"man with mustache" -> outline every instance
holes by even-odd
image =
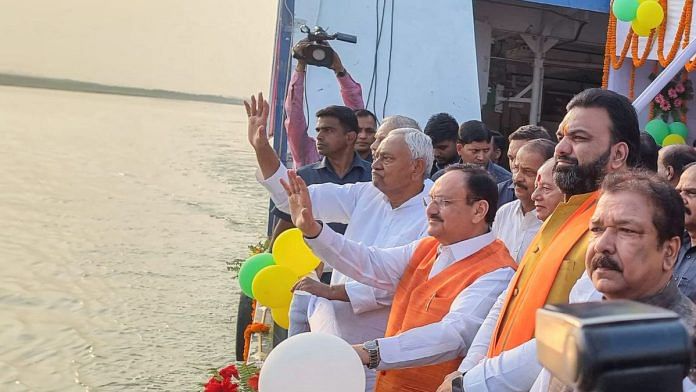
[[[479,331],[457,373],[452,374],[443,382],[439,391],[450,391],[452,382],[465,373],[462,382],[466,391],[527,391],[542,370],[536,359],[534,335],[536,310],[548,303],[568,303],[570,290],[584,271],[584,259],[589,238],[588,223],[595,209],[599,185],[606,174],[623,170],[636,164],[640,145],[639,127],[636,112],[627,98],[611,91],[598,89],[587,89],[571,99],[567,106],[567,113],[557,132],[559,142],[555,149],[554,180],[565,196],[565,200],[558,205],[526,252],[504,298],[494,306]]]
[[[696,305],[679,291],[677,284],[672,278],[684,228],[680,219],[684,214],[684,207],[677,192],[664,180],[653,174],[635,171],[627,171],[609,175],[602,184],[601,196],[590,222],[590,235],[585,262],[586,269],[596,290],[600,292],[605,300],[628,299],[671,310],[680,315],[692,336],[696,322]],[[552,378],[547,389],[541,376],[531,391],[571,392],[572,388],[563,385],[558,379]],[[653,390],[659,390],[661,385],[655,385]]]
[[[404,245],[426,235],[427,223],[423,218],[426,209],[422,201],[433,185],[428,178],[433,160],[431,140],[422,131],[410,128],[391,130],[385,127],[401,123],[416,123],[413,119],[400,116],[384,122],[378,131],[374,146],[378,145],[376,158],[372,165],[372,182],[341,185],[328,183],[309,185],[308,190],[312,197],[315,216],[329,222],[348,224],[345,233],[346,238],[369,245],[388,247]],[[296,289],[313,295],[295,295],[291,307],[290,328],[294,330],[294,324],[306,324],[308,318],[311,329],[334,334],[353,344],[384,336],[393,294],[358,282],[334,271],[330,286],[308,278],[300,281]],[[260,96],[248,105],[249,126],[248,139],[255,152],[259,168],[257,179],[270,193],[278,210],[289,213],[288,198],[279,181],[289,172],[280,162],[266,136],[268,103]],[[371,390],[376,372],[370,370],[366,372],[366,389]],[[298,318],[293,317],[298,309]]]
[[[680,290],[693,301],[696,301],[696,164],[689,164],[682,174],[676,188],[682,198],[685,209],[684,220],[685,230],[682,236],[682,244],[675,269],[674,276],[676,282]]]
[[[307,243],[320,258],[340,271],[363,283],[396,293],[385,337],[353,346],[365,365],[380,370],[375,389],[379,392],[432,392],[445,375],[456,368],[488,311],[514,272],[515,264],[502,243],[496,240],[488,228],[495,216],[497,188],[489,174],[479,166],[463,164],[450,166],[434,186],[426,199],[429,237],[395,248],[370,247],[337,234],[313,217],[312,198],[300,178],[289,172],[289,183],[284,185],[289,197],[293,222],[304,234]],[[375,163],[382,159],[383,144],[378,151]]]
[[[537,139],[543,139],[552,140],[552,139],[547,130],[541,126],[533,125],[525,125],[520,127],[515,131],[509,135],[508,140],[509,143],[507,153],[507,157],[510,169],[513,167],[516,155],[520,148],[530,141]],[[512,177],[504,182],[498,183],[499,194],[498,207],[508,203],[516,199]]]
[[[544,162],[553,156],[555,143],[544,139],[530,141],[520,148],[512,165],[513,183],[517,200],[504,205],[498,210],[492,228],[493,233],[504,243],[515,261],[519,262],[526,251],[529,244],[541,227],[542,221],[537,218],[532,197],[537,171]]]
[[[316,128],[316,148],[322,155],[321,159],[298,169],[298,173],[310,184],[329,183],[343,184],[371,181],[371,171],[370,164],[362,159],[354,149],[358,133],[359,123],[352,109],[344,106],[329,106],[320,110],[316,114],[317,119]],[[276,237],[283,232],[293,227],[289,215],[274,207],[272,214],[277,218],[270,241],[271,246]],[[241,293],[240,302],[240,309],[250,309],[252,300]],[[237,327],[238,331],[242,331],[251,321],[245,317],[239,317]],[[274,341],[277,343],[285,338],[285,332],[279,328],[275,330]],[[345,224],[337,223],[331,223],[332,227],[340,232],[344,232],[346,228]],[[257,105],[256,98],[252,97],[251,102],[245,102],[248,114],[252,107]],[[320,277],[328,282],[330,278],[330,272],[322,275],[320,271]],[[236,347],[239,353],[244,352],[241,344]],[[260,95],[258,105],[263,99]],[[252,313],[248,310],[245,314]]]

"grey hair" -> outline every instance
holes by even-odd
[[[411,128],[398,128],[389,133],[385,140],[402,135],[410,151],[412,160],[422,159],[425,165],[424,169],[424,179],[429,178],[433,163],[434,156],[431,138],[419,129]]]
[[[422,130],[417,122],[417,121],[409,117],[404,116],[400,115],[394,115],[386,117],[382,120],[381,126],[385,126],[391,129],[408,128],[412,128],[418,130]]]
[[[553,166],[555,166],[555,157],[552,157],[548,159],[538,168],[537,173],[548,166],[551,166],[553,170]]]

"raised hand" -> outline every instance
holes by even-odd
[[[312,205],[306,183],[298,176],[293,169],[288,172],[288,181],[281,179],[280,181],[285,190],[288,197],[290,213],[293,224],[307,237],[316,237],[321,231],[322,226],[314,219],[312,211]]]
[[[266,130],[267,126],[269,110],[269,106],[268,102],[264,100],[262,93],[258,93],[258,99],[252,95],[250,101],[251,102],[245,100],[244,103],[248,119],[248,142],[256,149],[263,147],[269,144]]]
[[[330,67],[335,73],[344,72],[346,71],[345,68],[342,63],[340,57],[336,51],[334,50],[333,58],[332,63]]]

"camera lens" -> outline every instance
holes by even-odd
[[[317,48],[312,51],[312,58],[316,61],[321,61],[325,59],[327,55],[325,50],[318,48]]]

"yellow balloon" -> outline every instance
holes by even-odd
[[[284,231],[278,236],[273,244],[272,253],[277,265],[285,266],[293,270],[297,276],[301,276],[305,275],[316,268],[320,264],[320,259],[313,254],[311,250],[304,241],[302,233],[299,229],[295,228]]]
[[[252,292],[255,299],[265,306],[272,308],[278,308],[289,307],[292,297],[291,289],[299,279],[297,275],[290,269],[286,267],[278,265],[273,265],[263,269],[257,273],[252,282]]]
[[[686,142],[684,138],[680,135],[676,134],[669,134],[663,139],[662,146],[665,146],[679,144],[686,144]]]
[[[631,24],[632,30],[638,35],[644,37],[646,37],[650,35],[652,29],[644,27],[637,22],[637,20],[634,20]]]
[[[289,327],[289,307],[283,308],[271,308],[271,312],[274,322],[283,328],[288,329]]]
[[[636,13],[636,18],[633,23],[636,23],[646,28],[652,29],[657,27],[663,22],[664,16],[664,11],[662,7],[658,2],[654,1],[645,1],[639,5],[638,9]]]

